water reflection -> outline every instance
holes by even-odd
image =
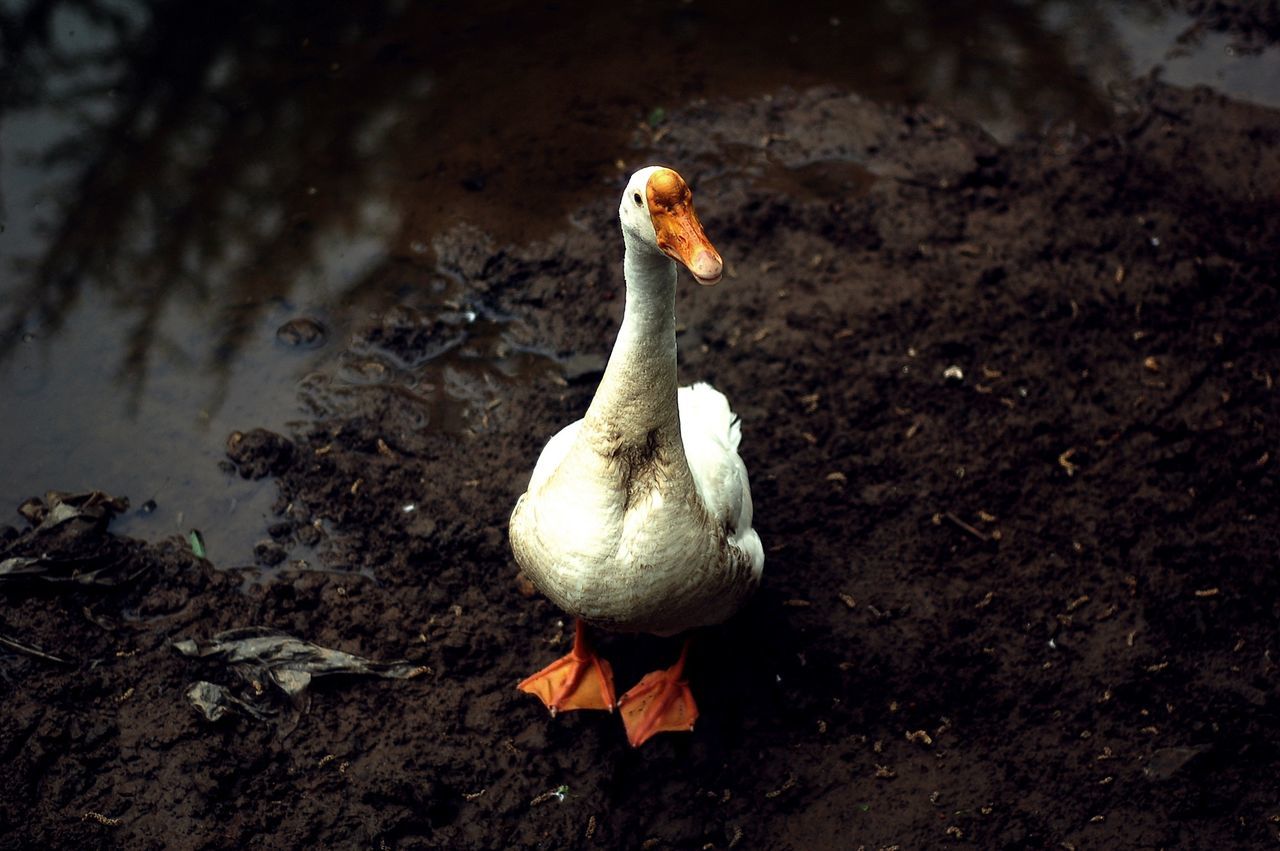
[[[0,506],[48,487],[113,489],[142,499],[168,488],[167,532],[187,524],[255,526],[235,506],[265,507],[259,491],[220,478],[214,466],[228,431],[342,410],[342,396],[386,355],[353,349],[328,371],[317,369],[350,334],[433,279],[432,237],[464,220],[503,242],[542,237],[564,226],[565,212],[589,199],[612,195],[635,125],[659,107],[675,108],[693,99],[831,82],[873,97],[933,101],[1004,136],[1063,120],[1096,126],[1110,114],[1104,84],[1130,75],[1129,44],[1166,15],[1157,1],[1124,5],[996,0],[949,4],[896,0],[802,12],[791,3],[718,4],[674,1],[624,4],[424,3],[349,4],[72,0],[6,3],[0,18],[6,73],[0,86],[0,225],[0,384],[23,412],[0,421]],[[406,388],[405,403],[438,425],[460,415],[449,401],[484,402],[477,384],[525,374],[531,355],[504,339],[505,317],[457,327],[469,344],[442,351],[431,373],[383,362],[380,380]],[[275,328],[302,312],[319,317],[331,328],[328,347],[290,349],[275,343]],[[249,552],[243,533],[227,533],[234,560]],[[415,302],[419,310],[444,309],[428,296]]]

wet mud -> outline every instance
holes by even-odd
[[[518,579],[504,524],[544,441],[586,408],[620,320],[622,284],[615,197],[606,192],[574,214],[575,226],[517,245],[459,226],[434,243],[436,271],[402,261],[406,280],[444,272],[460,286],[460,313],[506,323],[545,366],[513,382],[495,370],[465,417],[437,429],[395,382],[367,382],[338,414],[286,436],[245,429],[228,443],[227,476],[271,476],[280,490],[260,566],[231,569],[198,558],[185,538],[144,546],[87,523],[59,544],[85,563],[127,557],[138,570],[117,586],[4,582],[0,632],[28,650],[0,652],[0,847],[783,848],[1156,848],[1267,847],[1279,837],[1280,500],[1277,493],[1280,409],[1280,113],[1153,82],[1134,85],[1113,130],[1002,144],[932,108],[883,107],[830,88],[703,102],[632,138],[627,162],[669,161],[692,181],[705,228],[728,264],[720,286],[679,288],[681,378],[714,382],[739,412],[766,562],[763,590],[733,622],[697,636],[688,669],[702,712],[696,731],[629,748],[617,717],[584,711],[553,718],[514,684],[566,650],[573,624]],[[310,685],[308,710],[288,727],[232,711],[210,723],[184,695],[219,670],[174,648],[243,627],[264,627],[369,659],[403,659],[430,670],[407,680],[325,678]],[[429,370],[432,347],[467,345],[464,320],[442,322],[401,309],[356,332],[348,348],[393,351],[405,372]],[[678,641],[598,635],[623,688],[676,656]],[[0,531],[0,559],[32,557],[43,545],[33,528]]]

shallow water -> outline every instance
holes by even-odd
[[[829,82],[880,100],[929,101],[1006,139],[1062,126],[1098,128],[1124,103],[1123,82],[1161,66],[1164,79],[1183,85],[1204,83],[1244,99],[1280,107],[1280,61],[1275,50],[1246,55],[1229,35],[1201,30],[1157,3],[884,2],[805,15],[781,3],[756,3],[749,12],[678,0],[599,11],[585,2],[529,11],[519,4],[400,4],[317,13],[313,5],[147,3],[3,4],[6,72],[0,133],[0,507],[50,489],[99,488],[157,508],[125,518],[116,528],[148,539],[199,527],[214,562],[247,564],[268,522],[275,486],[241,480],[218,469],[228,433],[259,426],[284,431],[321,413],[340,412],[350,389],[370,380],[402,384],[427,428],[465,428],[484,381],[519,379],[555,365],[507,334],[518,318],[468,314],[433,259],[432,237],[465,221],[505,241],[534,240],[563,228],[576,205],[613,194],[631,167],[633,130],[692,101]],[[379,351],[343,352],[351,333],[401,304],[448,320],[462,343],[443,347],[428,363],[404,364]],[[291,346],[276,338],[279,326],[301,315],[321,322],[327,334],[318,346]],[[611,235],[602,234],[601,251],[615,251]]]

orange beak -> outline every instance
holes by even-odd
[[[691,191],[683,179],[672,169],[659,169],[650,176],[647,187],[649,209],[657,237],[658,247],[668,256],[686,266],[697,282],[708,287],[720,281],[723,269],[722,259],[706,236],[692,205]]]

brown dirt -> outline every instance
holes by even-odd
[[[354,414],[320,423],[286,443],[253,433],[231,447],[245,473],[278,472],[280,523],[271,532],[285,550],[317,546],[328,569],[272,574],[215,569],[179,541],[144,547],[91,528],[74,544],[80,555],[129,559],[143,574],[112,590],[4,585],[0,630],[73,663],[0,654],[0,847],[249,847],[1040,848],[1265,847],[1280,839],[1280,637],[1280,501],[1277,497],[1280,408],[1280,113],[1154,84],[1130,94],[1136,110],[1097,138],[1054,138],[1005,148],[929,109],[886,109],[829,90],[708,104],[682,114],[661,139],[637,138],[634,161],[660,157],[693,179],[702,220],[730,266],[722,286],[680,290],[682,376],[713,381],[736,405],[767,558],[764,590],[732,623],[700,637],[690,661],[702,715],[696,731],[628,748],[618,719],[598,712],[551,717],[514,683],[561,652],[571,631],[548,601],[520,593],[504,522],[546,437],[585,409],[618,320],[622,284],[614,198],[605,195],[577,215],[578,227],[525,246],[496,245],[463,228],[437,245],[438,260],[482,311],[514,319],[531,344],[563,354],[567,366],[532,382],[496,382],[466,429],[431,430],[397,388],[367,388]],[[189,682],[226,674],[173,651],[173,640],[259,624],[373,658],[408,658],[432,668],[417,680],[320,682],[294,730],[240,717],[208,723],[182,697]],[[399,354],[410,364],[451,328],[402,309],[355,341]],[[673,641],[601,636],[622,687],[675,656]],[[31,553],[32,533],[7,531],[0,558]],[[391,271],[411,283],[429,273],[408,263]]]

